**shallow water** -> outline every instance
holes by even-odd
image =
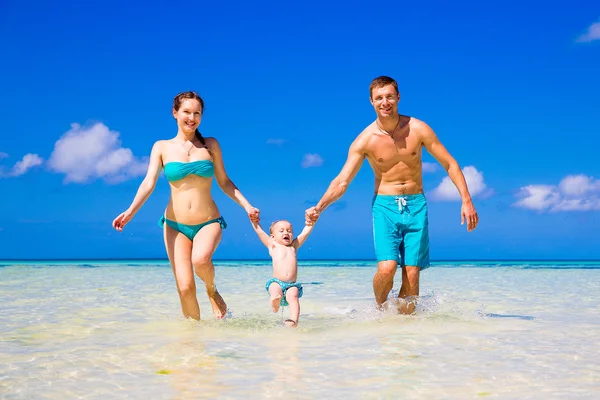
[[[289,398],[310,399],[327,397],[360,399],[499,398],[531,399],[600,398],[600,268],[559,263],[496,266],[473,264],[443,264],[424,271],[421,278],[421,296],[415,316],[398,316],[391,310],[375,311],[371,284],[375,264],[346,262],[335,266],[317,262],[300,268],[299,281],[318,283],[305,285],[298,330],[282,327],[287,311],[271,313],[264,284],[271,274],[267,264],[222,263],[217,265],[217,286],[230,307],[225,321],[214,320],[206,294],[199,290],[202,322],[183,321],[171,271],[167,265],[73,264],[6,265],[0,268],[0,398],[5,399],[96,399]]]

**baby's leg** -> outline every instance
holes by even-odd
[[[278,312],[278,311],[280,307],[280,302],[283,294],[281,286],[276,282],[272,282],[269,286],[270,301],[273,313],[274,312]]]
[[[291,327],[297,327],[300,311],[299,299],[298,297],[299,291],[297,287],[292,287],[287,290],[286,295],[286,299],[289,305],[290,314],[290,318],[284,322],[286,326]]]

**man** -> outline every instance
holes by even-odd
[[[406,299],[399,308],[400,313],[409,314],[415,310],[415,300],[419,293],[419,272],[429,266],[429,250],[427,202],[423,194],[422,173],[422,146],[444,167],[462,198],[461,225],[466,219],[468,231],[475,229],[479,221],[463,174],[458,164],[442,144],[429,126],[418,119],[398,114],[398,104],[400,97],[396,81],[390,77],[382,76],[373,80],[370,86],[370,100],[377,115],[376,120],[364,129],[350,146],[347,160],[340,173],[333,181],[317,205],[306,210],[305,216],[307,225],[314,223],[328,206],[342,197],[352,180],[360,169],[365,158],[369,161],[375,177],[375,196],[372,204],[374,241],[378,267],[372,283],[376,302],[380,306],[385,302],[392,287],[398,264],[402,267],[402,283],[398,298]]]

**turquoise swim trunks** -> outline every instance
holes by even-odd
[[[374,244],[377,261],[394,260],[401,266],[418,266],[422,270],[430,266],[429,251],[428,218],[427,201],[423,194],[397,196],[389,195],[378,195],[374,196],[372,204]]]
[[[301,284],[296,282],[285,282],[275,278],[272,278],[267,281],[265,286],[267,291],[269,290],[269,286],[274,282],[280,285],[283,291],[283,295],[280,301],[280,306],[288,306],[288,303],[285,297],[287,290],[293,287],[298,287],[298,298],[301,298],[303,294],[303,289]]]

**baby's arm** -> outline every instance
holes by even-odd
[[[253,227],[255,231],[259,237],[262,243],[267,247],[269,247],[271,242],[271,239],[269,235],[267,235],[261,227],[259,222],[257,222],[251,221]]]
[[[298,248],[303,245],[310,233],[312,232],[314,225],[305,225],[304,229],[302,231],[295,240],[296,242],[296,248]]]

